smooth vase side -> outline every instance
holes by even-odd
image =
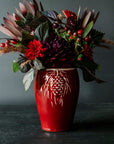
[[[36,73],[34,85],[36,102],[39,115],[41,123],[41,126],[43,130],[52,132],[65,131],[70,129],[72,124],[78,99],[79,91],[79,79],[78,74],[76,69],[70,68],[68,69],[51,69],[39,71]]]

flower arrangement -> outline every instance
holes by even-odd
[[[114,44],[112,41],[107,40],[103,39],[104,33],[97,31],[93,27],[99,15],[99,11],[95,16],[94,10],[88,12],[86,8],[85,8],[80,17],[80,12],[81,8],[79,7],[78,13],[73,12],[68,10],[62,10],[61,14],[53,10],[44,10],[41,1],[40,3],[40,8],[35,0],[33,0],[33,3],[26,1],[28,0],[23,0],[23,3],[19,2],[20,11],[15,7],[16,12],[12,15],[8,13],[7,14],[8,19],[4,17],[4,23],[0,27],[0,31],[4,33],[11,38],[0,38],[1,39],[6,39],[6,43],[1,43],[0,54],[3,54],[11,52],[19,52],[19,56],[18,59],[13,61],[13,71],[16,72],[19,70],[24,73],[26,73],[24,77],[23,82],[25,85],[25,90],[29,89],[30,84],[32,81],[34,76],[35,70],[47,69],[52,68],[79,68],[82,70],[84,79],[86,82],[95,80],[98,83],[105,82],[95,77],[95,71],[101,67],[94,62],[93,55],[93,49],[97,46],[101,47],[110,48],[103,43]]]

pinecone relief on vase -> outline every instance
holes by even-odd
[[[40,90],[43,94],[43,95],[48,97],[51,103],[52,107],[55,105],[58,105],[63,106],[64,104],[63,100],[65,95],[66,94],[71,91],[69,80],[67,77],[66,72],[62,71],[64,70],[54,69],[53,72],[48,71],[44,77],[43,78],[45,82],[44,83],[41,87]]]

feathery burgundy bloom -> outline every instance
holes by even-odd
[[[72,67],[73,63],[73,62],[76,57],[74,49],[74,46],[73,45],[68,43],[65,39],[62,39],[57,36],[54,35],[54,36],[50,38],[52,39],[46,42],[43,41],[43,43],[42,41],[43,47],[47,48],[47,50],[44,54],[44,57],[40,59],[43,65],[49,68],[51,67],[55,68],[54,67],[58,68],[57,67],[61,68],[59,67]]]

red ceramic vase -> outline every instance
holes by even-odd
[[[41,126],[43,130],[52,132],[65,131],[70,129],[72,125],[73,119],[75,112],[76,107],[78,99],[79,91],[79,79],[78,74],[76,69],[72,68],[67,68],[63,69],[50,69],[37,71],[36,73],[34,86],[35,90],[35,95],[37,107],[41,123]]]

